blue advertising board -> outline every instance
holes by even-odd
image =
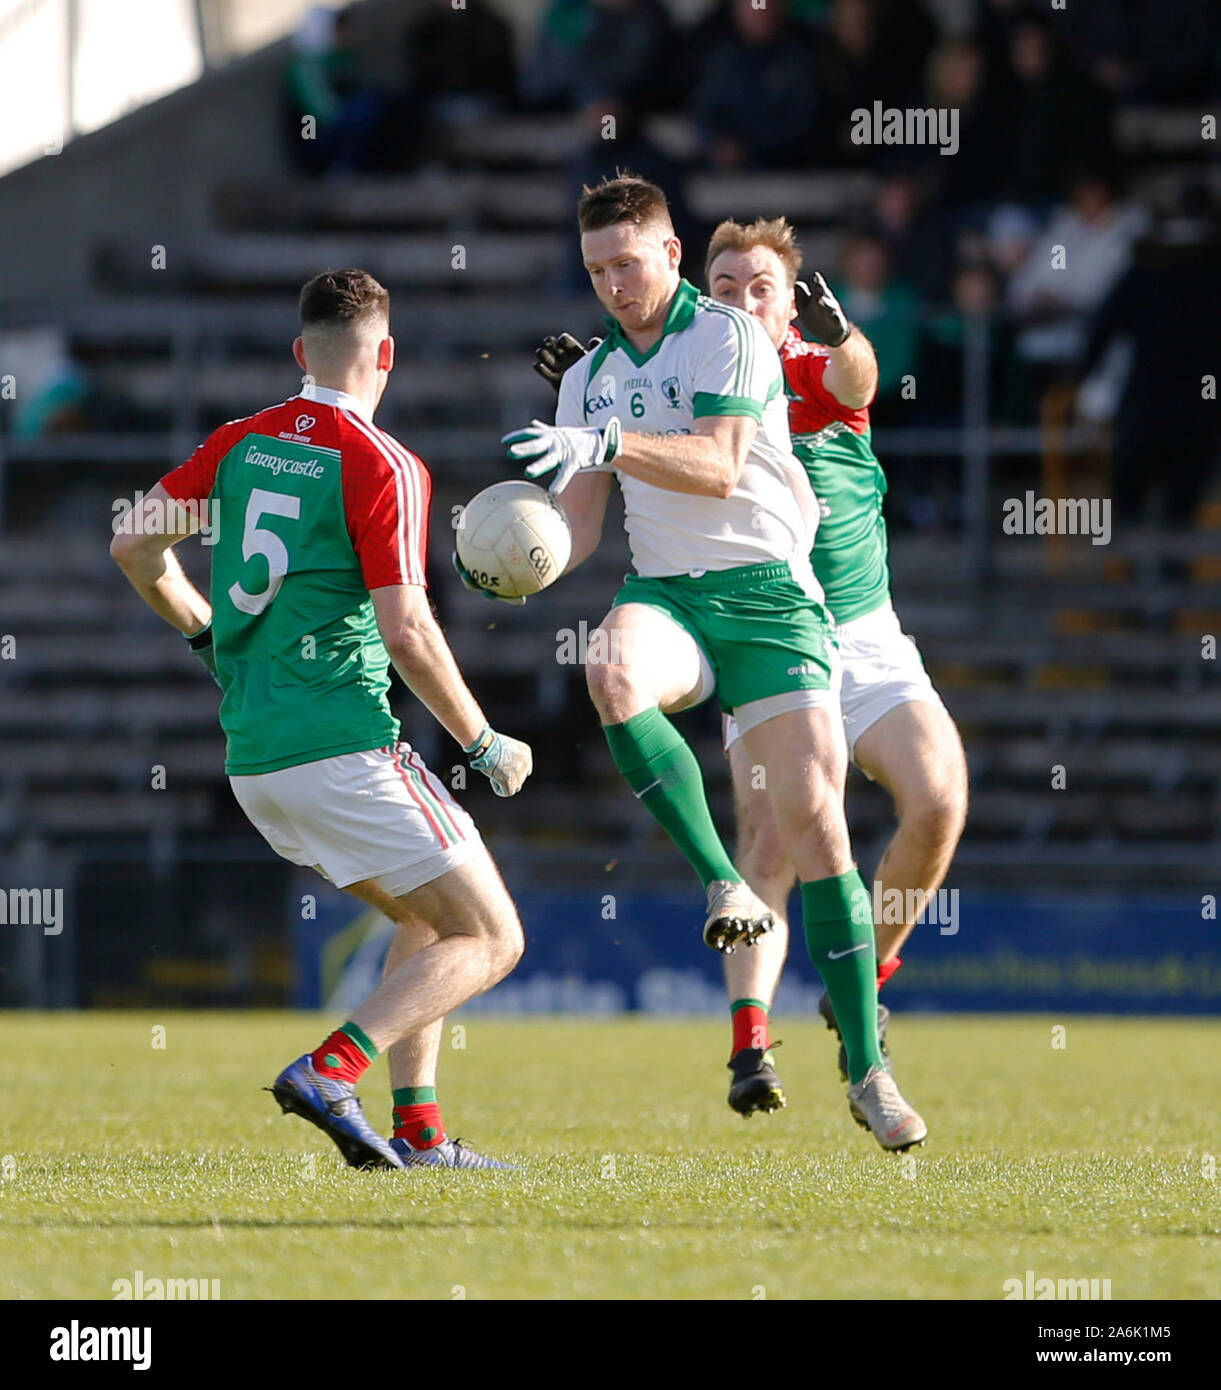
[[[961,893],[934,920],[921,923],[903,954],[904,966],[887,985],[887,998],[909,1011],[1221,1014],[1221,937],[1201,897],[1010,896]],[[525,891],[515,894],[527,935],[527,951],[515,974],[466,1009],[506,1014],[567,1012],[608,1015],[631,1010],[672,1016],[721,1012],[726,1007],[719,960],[701,943],[702,905],[699,895],[547,893]],[[315,897],[313,912],[302,915],[297,898],[293,912],[298,1007],[349,1010],[375,986],[392,929],[384,917],[311,878],[301,892]],[[775,1008],[777,1014],[813,1013],[822,989],[796,929]],[[793,897],[790,920],[800,924],[799,901]]]

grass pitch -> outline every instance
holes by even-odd
[[[722,1298],[1001,1299],[1006,1278],[1110,1278],[1113,1298],[1217,1298],[1221,1135],[1215,1109],[1219,1025],[1205,1021],[895,1016],[890,1036],[898,1078],[931,1127],[930,1143],[906,1158],[884,1154],[851,1120],[835,1071],[833,1038],[818,1023],[778,1021],[777,1066],[789,1092],[789,1109],[745,1122],[727,1109],[727,1021],[465,1020],[465,1048],[443,1047],[440,1090],[448,1131],[524,1166],[520,1173],[353,1173],[314,1127],[287,1116],[259,1088],[335,1024],[317,1015],[197,1014],[7,1014],[0,1023],[8,1065],[0,1144],[0,1297],[110,1299],[117,1279],[219,1279],[221,1299],[399,1298]],[[378,1124],[390,1114],[385,1065],[380,1059],[360,1088],[367,1114]],[[1064,1048],[1053,1048],[1053,1025],[1065,1024]]]

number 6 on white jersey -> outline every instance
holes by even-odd
[[[254,487],[250,493],[245,514],[242,547],[243,560],[248,561],[260,554],[267,560],[269,574],[267,587],[259,593],[249,594],[236,582],[228,589],[228,595],[236,608],[248,614],[257,616],[263,612],[275,597],[289,568],[289,554],[282,539],[271,530],[259,527],[257,523],[264,513],[299,520],[301,498]]]

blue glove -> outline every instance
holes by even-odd
[[[516,461],[530,461],[524,472],[529,478],[537,478],[553,469],[558,470],[549,490],[558,496],[578,473],[610,470],[613,459],[620,450],[621,426],[617,417],[612,417],[604,427],[557,427],[534,419],[529,426],[506,435],[501,439],[510,457]]]
[[[489,724],[471,746],[463,750],[470,761],[470,766],[488,777],[496,794],[503,797],[512,796],[519,790],[532,770],[532,753],[528,745],[523,742],[495,732]]]

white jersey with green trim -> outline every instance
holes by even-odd
[[[612,318],[603,344],[564,373],[557,406],[557,426],[604,425],[616,415],[625,431],[656,435],[687,435],[697,419],[715,415],[747,415],[760,426],[735,491],[726,499],[669,491],[615,470],[622,492],[633,567],[642,578],[692,574],[785,561],[811,592],[821,594],[808,563],[819,515],[806,471],[792,452],[782,366],[778,353],[757,319],[702,295],[683,279],[669,309],[662,337],[647,353],[637,353]]]

